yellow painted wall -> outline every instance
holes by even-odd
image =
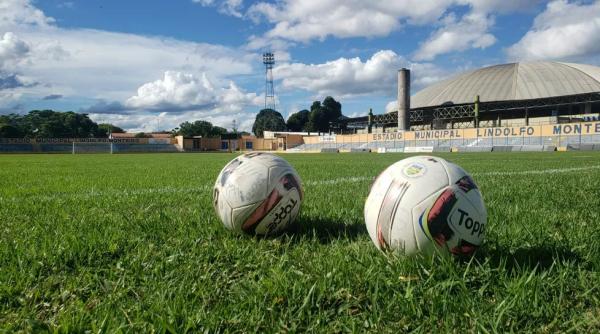
[[[335,143],[364,142],[393,141],[434,140],[470,139],[485,138],[503,138],[526,137],[536,137],[545,136],[549,137],[570,136],[587,135],[600,134],[600,122],[583,122],[577,123],[507,127],[481,128],[455,129],[412,131],[385,133],[359,134],[349,135],[337,135],[335,139]],[[319,143],[319,136],[304,136],[304,144],[315,144]]]

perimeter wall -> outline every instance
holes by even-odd
[[[370,149],[385,148],[389,149],[411,147],[467,147],[523,145],[545,145],[559,147],[582,144],[600,144],[600,122],[578,123],[507,127],[454,129],[414,131],[345,135],[303,136],[305,150],[318,150],[322,148],[355,149]]]

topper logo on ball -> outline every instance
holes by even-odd
[[[485,226],[478,221],[477,221],[472,218],[471,217],[468,212],[458,208],[457,210],[460,214],[459,223],[458,221],[458,226],[462,226],[464,222],[464,226],[467,230],[471,231],[471,236],[478,232],[477,236],[480,237],[483,233],[484,235]]]

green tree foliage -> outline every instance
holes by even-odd
[[[143,132],[138,132],[140,133],[136,133],[134,137],[137,138],[147,138],[147,135]]]
[[[322,103],[318,101],[313,102],[309,116],[309,122],[308,129],[309,131],[328,132],[330,128],[330,123],[336,120],[342,116],[341,108],[341,104],[334,99],[330,95],[324,99]]]
[[[24,129],[22,122],[22,116],[15,114],[10,114],[8,115],[0,115],[0,138],[20,138],[25,136]]]
[[[263,137],[263,131],[286,131],[286,126],[285,121],[280,113],[272,109],[262,109],[257,115],[252,129],[253,133],[258,137]]]
[[[185,137],[201,136],[206,138],[211,137],[218,137],[222,135],[227,133],[227,129],[221,127],[215,126],[211,123],[207,121],[198,120],[193,122],[185,122],[180,124],[179,129],[175,131],[177,135],[181,135]]]
[[[287,121],[287,127],[289,131],[293,131],[297,132],[302,131],[307,131],[307,127],[309,122],[309,116],[310,112],[305,109],[290,115]]]
[[[87,114],[80,114],[73,112],[61,112],[50,110],[32,110],[25,116],[13,114],[0,117],[0,137],[20,137],[43,138],[84,138],[97,136],[99,132],[98,125],[89,118]]]
[[[124,133],[125,131],[121,128],[111,124],[107,123],[100,123],[102,124],[98,124],[98,132],[96,136],[97,137],[107,137],[109,133]]]
[[[0,138],[18,138],[23,137],[23,135],[21,131],[16,127],[12,125],[0,123]]]

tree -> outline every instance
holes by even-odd
[[[0,117],[0,124],[3,128],[1,136],[33,137],[38,138],[42,137],[65,138],[83,138],[92,137],[98,134],[98,125],[89,118],[87,114],[80,114],[73,112],[61,112],[50,110],[34,110],[23,116],[15,114],[6,115]]]
[[[257,115],[254,122],[252,130],[257,137],[263,137],[264,131],[286,131],[286,126],[285,121],[280,113],[272,109],[262,109]]]
[[[217,126],[213,126],[211,130],[211,136],[216,137],[229,133],[227,132],[229,131],[225,128]]]
[[[138,133],[137,133],[133,136],[136,138],[147,138],[147,136],[144,132],[140,132]]]
[[[227,133],[227,129],[217,126],[213,126],[213,124],[207,121],[197,120],[199,121],[181,123],[179,127],[175,134],[181,135],[185,137],[201,136],[206,138],[211,137],[218,137],[222,135]]]
[[[71,111],[65,112],[50,110],[33,110],[25,115],[12,114],[6,115],[0,115],[0,137],[35,138],[74,138],[107,137],[110,128],[112,133],[125,132],[121,128],[113,125],[104,123],[99,125],[90,119],[87,114],[76,113]]]
[[[291,115],[290,116],[287,121],[287,127],[289,131],[293,131],[297,132],[302,131],[306,131],[308,125],[310,112],[308,110],[304,109]]]
[[[0,123],[0,138],[19,138],[23,137],[23,133],[16,127],[12,125]]]
[[[21,116],[16,114],[10,114],[6,115],[0,115],[0,138],[21,138],[25,136],[25,132]]]
[[[335,120],[342,116],[341,105],[341,104],[330,96],[327,96],[323,101],[323,106],[327,111],[328,116],[331,120]]]
[[[328,132],[330,128],[330,123],[336,120],[342,116],[341,109],[341,104],[333,99],[330,95],[324,99],[322,104],[318,101],[313,102],[309,116],[309,130],[312,131],[324,132]]]
[[[96,137],[107,137],[109,133],[122,133],[126,132],[123,129],[112,124],[106,123],[100,123],[102,124],[98,124],[98,131],[96,135]]]

